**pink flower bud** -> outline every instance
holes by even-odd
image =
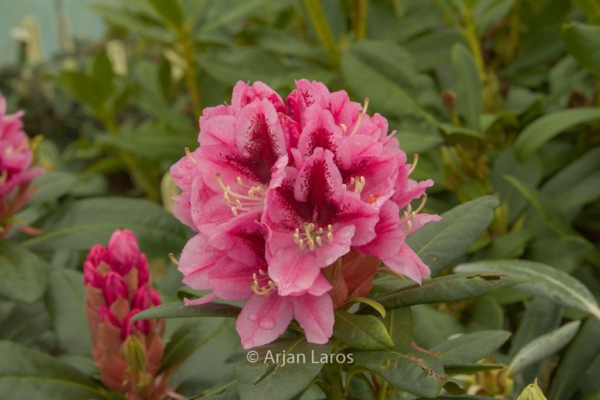
[[[105,260],[111,267],[122,275],[126,275],[133,267],[137,265],[140,252],[135,236],[132,231],[126,230],[121,231],[117,230],[112,236],[108,245]]]
[[[115,302],[119,297],[126,299],[128,298],[128,290],[127,285],[122,276],[112,270],[108,272],[105,280],[103,290],[107,305],[109,306]]]
[[[98,314],[98,321],[100,324],[106,320],[112,325],[116,327],[120,327],[120,324],[118,320],[110,311],[106,306],[102,306],[99,311]]]
[[[87,318],[91,332],[94,358],[99,368],[102,379],[106,386],[112,390],[124,392],[128,399],[142,398],[155,399],[164,399],[168,380],[162,374],[157,376],[163,353],[162,337],[164,330],[164,320],[144,320],[131,322],[132,317],[141,311],[160,304],[160,297],[158,291],[152,289],[147,258],[140,252],[135,236],[131,231],[115,231],[106,248],[96,245],[92,247],[84,264],[84,279],[87,295],[86,308]],[[126,356],[126,343],[136,343],[136,357]],[[129,365],[132,360],[146,359],[148,363],[139,363],[135,366]]]

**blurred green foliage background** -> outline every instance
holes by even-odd
[[[414,179],[435,179],[425,210],[440,214],[462,203],[490,194],[502,201],[489,228],[458,262],[520,258],[544,263],[580,279],[597,299],[600,294],[600,95],[600,0],[240,0],[0,1],[0,25],[4,30],[0,45],[0,91],[8,97],[10,110],[24,109],[28,135],[45,137],[38,151],[38,162],[50,172],[41,182],[59,189],[45,206],[26,210],[20,217],[35,225],[47,211],[74,200],[107,195],[149,199],[168,208],[174,190],[167,174],[169,167],[184,154],[184,147],[197,147],[198,118],[204,108],[228,102],[236,81],[263,81],[282,93],[291,91],[297,78],[321,80],[333,90],[346,89],[354,100],[370,99],[369,112],[378,112],[388,118],[404,151],[420,156]],[[496,359],[511,356],[531,340],[557,327],[562,318],[579,319],[578,311],[558,307],[510,291],[470,302],[415,307],[415,342],[430,349],[452,334],[481,329],[505,329],[515,333],[510,345]],[[541,375],[540,386],[556,399],[582,398],[600,393],[599,337],[591,345],[594,356],[566,367],[539,362],[524,372],[520,387]],[[180,242],[174,241],[153,247],[155,276],[162,290],[174,299],[181,277],[165,258]],[[191,395],[211,386],[228,367],[204,368],[200,379],[195,369],[183,369],[178,380]],[[232,347],[237,338],[229,325],[226,335],[217,336],[219,341],[189,362],[200,365],[220,347]],[[75,270],[80,268],[80,252],[88,243],[83,241],[75,250],[54,253],[51,260]],[[552,371],[576,367],[582,373],[563,384],[552,383]],[[0,330],[1,337],[38,345],[42,335],[31,338]],[[48,228],[58,217],[49,216],[40,223]],[[40,327],[48,326],[48,316],[38,310],[41,317]],[[48,348],[54,348],[53,334],[48,330]],[[81,214],[98,212],[91,205]]]

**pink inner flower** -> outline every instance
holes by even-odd
[[[378,258],[396,272],[420,282],[429,276],[429,270],[405,242],[406,237],[430,221],[439,221],[439,216],[418,214],[422,207],[412,211],[410,202],[422,197],[433,181],[415,182],[408,177],[413,168],[392,133],[388,134],[388,122],[379,114],[367,115],[368,99],[363,106],[351,101],[345,91],[331,92],[322,83],[299,80],[295,89],[284,101],[264,83],[256,82],[252,87],[240,81],[234,89],[232,105],[205,109],[200,120],[199,148],[182,159],[170,169],[175,182],[183,191],[176,199],[175,215],[198,233],[184,248],[179,266],[186,284],[198,290],[212,290],[210,294],[187,304],[202,304],[218,299],[246,302],[238,319],[237,328],[245,349],[271,342],[284,332],[293,318],[297,319],[309,342],[325,343],[331,335],[334,319],[332,298],[329,293],[335,286],[343,291],[336,294],[336,305],[348,297],[347,288],[359,293],[369,290]],[[350,253],[349,264],[335,278],[329,270]],[[367,280],[365,286],[348,273]],[[352,283],[348,286],[340,281],[340,277]]]

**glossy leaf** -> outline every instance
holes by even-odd
[[[77,182],[77,177],[71,173],[56,171],[52,172],[48,172],[36,178],[33,183],[36,189],[33,195],[29,200],[29,204],[34,204],[46,202],[54,200],[66,194],[74,187]]]
[[[508,288],[517,285],[529,282],[529,279],[518,276],[508,275],[505,273],[461,273],[437,278],[424,281],[422,285],[415,284],[406,288],[391,293],[378,298],[377,301],[388,309],[392,309],[410,306],[420,304],[424,304],[461,301],[471,299]]]
[[[395,347],[386,328],[382,322],[374,316],[370,315],[359,315],[353,314],[340,310],[335,310],[335,322],[333,330],[333,335],[351,348],[363,350],[380,350]]]
[[[509,354],[511,358],[526,345],[536,338],[557,328],[559,325],[562,315],[560,306],[543,298],[535,298],[528,303],[521,322],[512,339]]]
[[[384,351],[355,352],[354,357],[355,362],[367,368],[381,376],[396,388],[404,390],[419,396],[431,398],[436,397],[444,387],[449,390],[451,385],[456,389],[455,385],[445,373],[441,362],[434,357],[409,347],[397,347],[392,350]],[[447,382],[451,384],[446,386]]]
[[[101,243],[106,244],[111,234],[117,229],[130,229],[136,234],[141,250],[151,257],[165,256],[171,252],[176,252],[183,248],[186,238],[183,227],[177,220],[158,205],[146,200],[108,197],[82,200],[65,204],[36,223],[35,227],[44,230],[42,234],[25,239],[22,243],[30,249],[38,251],[51,251],[59,249],[80,250],[88,251],[94,244]]]
[[[319,345],[308,343],[304,337],[280,339],[268,345],[254,349],[259,355],[259,361],[253,363],[245,361],[238,365],[237,374],[239,385],[239,394],[241,399],[290,399],[307,387],[323,366],[322,356],[327,360],[332,348],[332,344]]]
[[[526,160],[546,142],[568,129],[582,123],[595,121],[600,119],[600,109],[594,108],[577,108],[559,111],[540,117],[526,127],[519,135],[515,143],[515,151],[518,158],[522,161]]]
[[[560,363],[552,382],[548,397],[557,400],[566,400],[574,398],[574,394],[584,378],[582,371],[586,371],[594,359],[600,352],[600,322],[590,317],[583,325],[579,331],[573,342],[569,345],[561,359]]]
[[[403,308],[390,310],[387,312],[385,317],[380,318],[385,326],[394,345],[397,346],[410,346],[413,338],[413,317],[411,307]]]
[[[446,366],[453,366],[462,364],[473,363],[485,357],[502,346],[510,337],[511,333],[506,331],[495,330],[493,331],[481,331],[462,335],[447,341],[428,350],[434,353],[441,352],[437,357]]]
[[[566,50],[587,70],[595,76],[600,77],[600,27],[573,22],[564,25],[562,28],[562,39],[565,45]]]
[[[38,256],[19,244],[14,242],[0,240],[0,295],[15,300],[31,303],[40,297],[46,289],[47,281],[46,262]]]
[[[0,346],[0,391],[0,398],[15,400],[28,400],[40,398],[40,392],[45,400],[84,399],[107,399],[108,395],[96,382],[68,364],[64,363],[49,355],[11,342],[1,341]]]
[[[49,273],[49,285],[46,297],[46,303],[55,332],[56,331],[59,341],[60,349],[70,355],[91,356],[91,345],[88,325],[85,312],[86,294],[83,276],[80,272],[61,268],[56,268]]]
[[[235,318],[241,310],[239,307],[226,304],[215,303],[211,303],[195,306],[187,306],[180,302],[174,302],[147,309],[133,316],[132,321],[144,319],[180,318],[199,317],[230,317]]]
[[[479,129],[479,120],[481,111],[482,99],[482,89],[476,64],[469,50],[463,44],[457,44],[452,48],[451,63],[454,80],[454,89],[456,93],[456,108],[460,115],[464,118],[466,126],[476,131]]]
[[[482,261],[460,265],[454,269],[461,273],[506,273],[512,276],[520,276],[528,279],[531,283],[514,287],[517,290],[547,298],[565,306],[573,307],[591,314],[600,320],[600,310],[595,298],[586,286],[576,279],[564,272],[540,263],[523,260],[499,260],[495,261]]]
[[[222,324],[216,329],[210,329],[211,327],[204,324],[202,320],[193,320],[182,324],[170,337],[165,347],[163,356],[160,368],[160,372],[179,367],[186,359],[198,349],[203,346],[223,330]]]
[[[494,217],[493,209],[499,205],[498,200],[491,196],[485,196],[460,205],[447,212],[442,214],[442,220],[438,222],[429,224],[407,238],[407,243],[431,269],[431,275],[435,277],[454,260],[463,255],[471,245],[486,229]]]
[[[506,375],[510,377],[515,376],[518,372],[531,365],[557,352],[569,343],[576,334],[581,324],[581,321],[573,321],[551,332],[541,336],[535,339],[522,348],[514,357],[506,371]]]

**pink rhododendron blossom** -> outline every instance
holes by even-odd
[[[131,322],[133,315],[148,308],[161,304],[159,293],[151,288],[147,257],[139,249],[135,235],[129,230],[116,230],[112,236],[107,247],[96,245],[92,247],[84,264],[84,280],[87,293],[86,312],[91,334],[94,359],[99,368],[102,380],[109,389],[127,393],[127,399],[147,398],[152,399],[163,399],[166,395],[168,376],[164,375],[157,376],[163,354],[162,336],[164,331],[164,320],[143,320]],[[133,339],[145,358],[145,370],[139,371],[127,361],[128,346]]]
[[[334,320],[333,309],[356,297],[368,295],[373,278],[381,262],[394,271],[419,282],[429,276],[430,270],[407,245],[404,239],[428,222],[440,220],[438,215],[419,214],[423,204],[413,211],[409,203],[424,196],[432,181],[417,182],[408,178],[415,165],[410,165],[396,138],[389,134],[387,120],[379,114],[367,115],[368,99],[363,106],[350,100],[345,91],[331,92],[322,83],[300,80],[285,101],[265,84],[258,82],[251,86],[240,82],[234,87],[232,105],[205,109],[200,120],[199,148],[184,157],[170,169],[175,182],[183,191],[176,198],[175,215],[198,234],[186,244],[179,265],[185,283],[195,289],[212,291],[207,295],[186,304],[202,304],[215,300],[246,301],[236,324],[245,349],[272,342],[285,331],[293,317],[299,322],[309,342],[324,343],[331,337]]]
[[[23,123],[21,119],[23,111],[12,114],[6,114],[6,99],[0,95],[0,221],[6,221],[24,205],[33,193],[33,189],[30,185],[31,180],[45,172],[42,168],[32,166],[34,156],[30,148],[27,136],[23,130]],[[0,230],[0,237],[8,231],[6,227]]]

